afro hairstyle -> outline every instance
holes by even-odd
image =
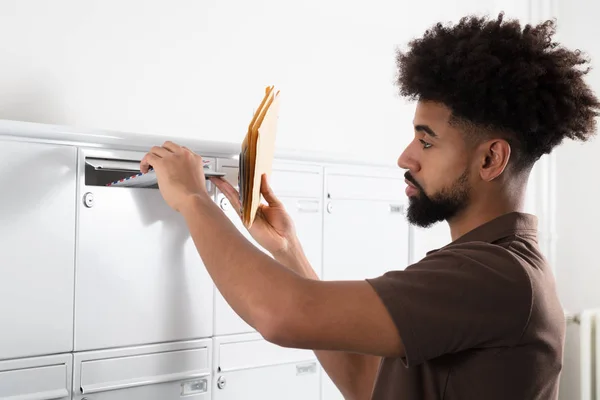
[[[411,99],[438,102],[449,108],[453,114],[450,122],[461,122],[472,132],[466,137],[489,138],[490,134],[501,135],[511,146],[513,154],[511,162],[518,170],[529,168],[543,155],[549,153],[566,138],[585,141],[595,134],[596,124],[600,103],[583,79],[590,69],[580,50],[569,50],[554,42],[555,22],[549,20],[534,26],[527,24],[523,28],[517,20],[505,20],[503,12],[495,19],[473,15],[464,17],[454,26],[438,23],[426,31],[422,37],[410,40],[407,51],[398,50],[396,59],[398,67],[397,82],[401,96]]]

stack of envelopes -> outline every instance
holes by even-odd
[[[276,92],[273,86],[265,88],[265,95],[260,105],[256,111],[249,125],[247,133],[242,143],[239,159],[239,175],[238,182],[241,206],[240,212],[244,226],[249,229],[254,222],[261,199],[260,189],[261,183],[261,176],[265,174],[270,177],[272,169],[279,110],[279,91]]]

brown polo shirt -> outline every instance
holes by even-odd
[[[557,399],[565,333],[564,314],[556,292],[553,274],[537,243],[537,217],[514,212],[499,217],[475,229],[441,249],[429,252],[425,258],[402,271],[392,271],[369,281],[381,298],[395,323],[406,350],[405,358],[383,358],[374,389],[372,400],[427,400],[431,399],[460,400],[482,399],[489,400],[512,400]]]

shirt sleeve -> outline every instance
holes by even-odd
[[[518,342],[527,324],[532,304],[532,291],[529,276],[522,266],[506,249],[482,243],[480,249],[473,245],[467,248],[438,251],[401,271],[392,271],[376,278],[367,280],[377,292],[395,323],[407,354],[403,360],[406,366],[416,365],[433,358],[467,349],[513,345]]]

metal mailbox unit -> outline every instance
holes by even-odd
[[[213,284],[198,254],[182,216],[168,207],[157,187],[118,187],[104,186],[110,181],[131,175],[145,153],[141,152],[80,149],[78,162],[79,176],[77,211],[77,266],[75,286],[75,350],[78,351],[212,337]],[[95,169],[102,161],[114,163],[101,168]]]
[[[0,323],[1,330],[0,360],[68,352],[72,350],[73,336],[73,290],[75,227],[76,161],[77,153],[76,148],[46,143],[29,143],[7,140],[0,133],[0,142],[3,152],[0,162]]]
[[[0,399],[11,400],[66,400],[71,399],[72,355],[67,354],[63,355],[17,359],[0,362]]]
[[[239,399],[256,400],[277,400],[283,398],[294,400],[320,399],[320,367],[313,351],[284,348],[277,346],[266,341],[257,333],[250,334],[232,335],[214,339],[213,383],[213,400],[235,400]]]
[[[73,400],[122,400],[126,399],[163,400],[176,400],[182,398],[193,400],[209,400],[211,396],[210,378],[211,362],[211,340],[200,340],[158,345],[141,346],[132,348],[76,353],[74,357]]]
[[[178,400],[278,399],[331,400],[339,396],[312,351],[283,348],[267,342],[231,309],[214,285],[201,260],[182,216],[166,205],[156,184],[130,187],[108,184],[138,173],[140,160],[151,147],[170,139],[203,155],[206,174],[222,174],[237,186],[239,144],[76,129],[68,127],[0,120],[0,141],[6,154],[0,159],[0,291],[0,324],[3,328],[0,343],[0,398],[10,400]],[[276,154],[270,184],[292,218],[305,252],[318,276],[325,279],[361,279],[394,268],[404,268],[408,260],[410,233],[403,218],[402,173],[393,163],[387,166],[356,160],[344,160],[329,155],[280,150]],[[235,212],[221,193],[209,183],[209,194],[236,226],[256,246]],[[364,245],[373,234],[381,236],[374,243],[376,250]]]

